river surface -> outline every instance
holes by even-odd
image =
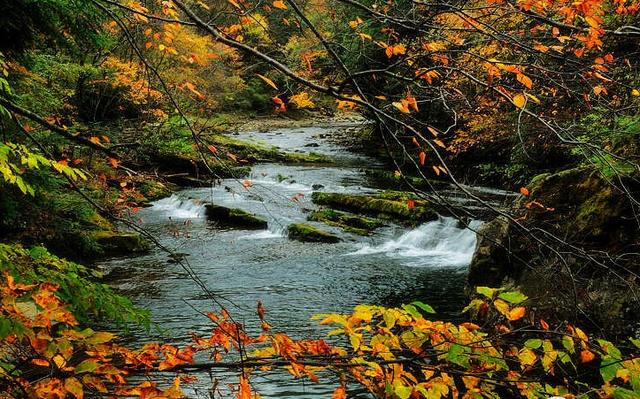
[[[284,331],[296,338],[324,338],[328,330],[309,319],[314,313],[349,312],[356,304],[365,303],[391,306],[418,300],[428,303],[436,309],[439,318],[456,319],[465,302],[464,291],[466,270],[475,247],[476,237],[472,230],[460,228],[456,220],[445,216],[411,230],[389,222],[370,237],[361,237],[321,225],[344,238],[339,244],[304,243],[287,239],[285,233],[287,224],[306,220],[309,210],[317,208],[310,200],[312,191],[364,193],[377,191],[376,183],[365,176],[362,168],[380,165],[373,159],[349,152],[329,139],[340,132],[336,128],[327,126],[242,133],[234,137],[265,143],[289,151],[317,152],[331,156],[337,163],[329,166],[309,166],[273,164],[255,164],[249,178],[253,186],[245,189],[241,180],[226,179],[217,187],[185,189],[140,211],[141,225],[156,236],[163,244],[185,255],[190,267],[236,318],[247,323],[255,331],[257,327],[255,312],[257,302],[261,300],[267,311],[267,318],[275,331]],[[155,249],[143,256],[113,259],[100,263],[111,285],[133,299],[136,305],[149,309],[161,332],[132,329],[129,339],[135,344],[161,339],[177,344],[189,344],[192,332],[207,334],[212,326],[202,314],[212,309],[212,304],[178,264],[172,262],[164,252]],[[281,371],[257,376],[251,381],[263,397],[329,398],[335,382],[329,377],[324,384],[299,383]],[[247,210],[268,220],[268,230],[248,231],[222,227],[205,219],[203,204],[208,202]],[[192,397],[207,397],[211,378],[205,372],[188,392]],[[509,193],[479,189],[493,201],[500,202],[509,197]],[[236,383],[238,379],[225,380],[226,374],[214,372],[225,383]],[[483,222],[474,220],[470,227],[476,228]],[[460,202],[453,189],[450,195]],[[230,393],[222,388],[223,396]]]

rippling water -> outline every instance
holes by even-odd
[[[256,165],[252,171],[252,187],[247,189],[238,181],[226,180],[216,187],[185,190],[157,202],[140,212],[143,226],[158,237],[162,243],[185,255],[192,269],[219,298],[236,318],[256,330],[255,303],[262,301],[267,310],[267,318],[275,330],[282,330],[297,338],[323,338],[328,330],[308,319],[315,313],[348,312],[358,303],[367,303],[391,306],[414,300],[421,300],[432,305],[442,318],[455,319],[465,300],[463,292],[466,269],[472,255],[476,240],[474,231],[461,228],[455,219],[444,217],[410,230],[389,222],[371,237],[356,236],[325,226],[342,237],[344,242],[336,244],[306,243],[288,240],[285,236],[286,225],[305,220],[309,211],[315,208],[309,197],[314,190],[362,193],[375,191],[357,165],[369,161],[322,142],[317,136],[329,132],[331,128],[311,128],[265,133],[267,143],[288,149],[305,148],[306,144],[319,142],[324,153],[351,161],[340,167],[294,166],[271,164]],[[144,256],[110,260],[101,264],[113,286],[132,297],[137,305],[150,309],[163,334],[150,334],[134,330],[130,339],[136,344],[160,338],[179,344],[188,344],[191,332],[207,333],[211,327],[201,313],[210,310],[212,305],[179,265],[170,262],[166,254],[157,249]],[[226,228],[205,220],[203,205],[208,202],[244,209],[268,219],[268,231],[247,231]],[[318,384],[304,385],[280,374],[269,373],[253,381],[263,397],[328,397],[331,385]],[[203,397],[209,384],[209,377],[204,373],[191,394]],[[244,138],[260,137],[260,133],[247,133]],[[471,224],[472,230],[481,223],[475,220]]]

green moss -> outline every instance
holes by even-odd
[[[121,232],[113,230],[107,230],[103,231],[88,232],[87,236],[101,247],[102,254],[109,256],[116,256],[134,253],[144,252],[149,250],[149,244],[140,234],[132,232]]]
[[[135,323],[150,326],[149,313],[135,308],[127,298],[114,294],[108,286],[95,281],[102,276],[97,272],[83,266],[52,255],[46,248],[39,246],[33,247],[28,250],[19,245],[0,244],[0,273],[10,273],[19,282],[28,284],[43,283],[47,282],[56,284],[60,287],[56,293],[59,298],[68,304],[70,309],[80,321],[85,322],[94,319],[101,319],[115,321],[118,325],[125,326],[129,323]]]
[[[383,225],[381,221],[364,217],[353,215],[327,208],[321,210],[312,212],[308,217],[308,220],[312,221],[321,222],[333,226],[338,227],[348,232],[365,236],[371,234],[374,229]]]
[[[312,196],[313,202],[320,205],[324,205],[338,209],[392,220],[406,224],[413,225],[428,221],[437,219],[437,214],[423,201],[414,200],[414,207],[410,208],[407,203],[407,199],[413,199],[412,194],[408,193],[394,192],[386,192],[370,195],[361,195],[338,193],[333,193],[315,192]]]
[[[170,187],[174,185],[165,184],[152,179],[148,179],[143,182],[137,186],[138,191],[144,196],[144,199],[139,202],[146,203],[160,199],[170,195],[176,187]]]
[[[304,223],[297,223],[288,226],[288,237],[291,239],[306,242],[336,243],[340,241],[340,238],[330,233],[317,228],[317,227]]]
[[[212,204],[207,204],[205,207],[208,220],[217,222],[223,225],[248,229],[266,229],[268,225],[267,221],[245,211],[237,208],[229,208]]]
[[[324,155],[313,153],[294,153],[284,152],[274,147],[269,147],[234,138],[227,135],[217,134],[208,136],[208,140],[217,147],[222,148],[238,157],[239,159],[243,159],[253,162],[271,162],[308,163],[324,163],[331,162],[330,158]]]

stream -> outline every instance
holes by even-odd
[[[323,126],[240,133],[233,137],[279,147],[285,151],[306,151],[330,155],[337,163],[326,166],[308,166],[265,163],[253,166],[250,178],[253,187],[245,188],[240,180],[225,180],[217,187],[186,189],[158,201],[139,212],[141,224],[165,245],[185,255],[192,269],[238,321],[247,321],[249,331],[257,331],[256,302],[262,301],[267,311],[266,316],[274,331],[284,331],[296,338],[325,338],[328,329],[309,318],[316,313],[349,312],[356,304],[365,303],[389,306],[420,300],[433,306],[441,319],[456,320],[466,300],[464,293],[466,269],[471,259],[476,241],[474,231],[459,228],[456,220],[445,216],[412,229],[389,223],[370,237],[360,237],[322,224],[323,228],[339,235],[344,240],[338,244],[306,243],[286,239],[286,228],[289,223],[305,221],[309,210],[318,208],[310,201],[313,190],[362,194],[379,190],[361,168],[379,165],[374,159],[350,152],[330,140],[331,135],[339,134],[337,127]],[[192,332],[207,334],[212,326],[201,313],[210,310],[212,305],[186,273],[162,251],[154,249],[143,256],[105,260],[99,264],[111,286],[133,299],[135,304],[151,311],[153,320],[162,331],[147,332],[133,328],[129,335],[130,343],[140,344],[160,338],[174,344],[185,345],[190,342]],[[263,397],[329,398],[335,385],[335,377],[321,378],[321,384],[300,383],[281,371],[257,374],[251,381]],[[206,220],[203,209],[206,202],[242,209],[268,219],[269,228],[262,231],[248,231],[222,227]],[[185,386],[187,394],[194,397],[206,396],[211,383],[208,373],[202,373],[196,383]],[[498,204],[512,194],[493,190],[476,189]],[[237,383],[237,378],[225,381],[226,374],[215,371],[224,395],[230,395],[225,383]],[[471,228],[479,227],[482,221],[471,221]],[[453,189],[447,194],[460,201]]]

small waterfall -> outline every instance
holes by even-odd
[[[437,220],[426,223],[414,229],[403,234],[399,238],[389,240],[377,246],[365,245],[351,255],[384,254],[388,256],[414,258],[408,265],[421,267],[430,266],[459,267],[468,265],[471,261],[476,243],[476,233],[470,229],[459,228],[457,219],[447,217],[441,217]],[[481,221],[474,221],[469,225],[474,230],[481,225]]]
[[[153,210],[162,212],[167,217],[174,219],[188,219],[199,218],[203,216],[205,208],[203,204],[192,200],[181,198],[173,194],[172,196],[159,200],[153,203]]]

